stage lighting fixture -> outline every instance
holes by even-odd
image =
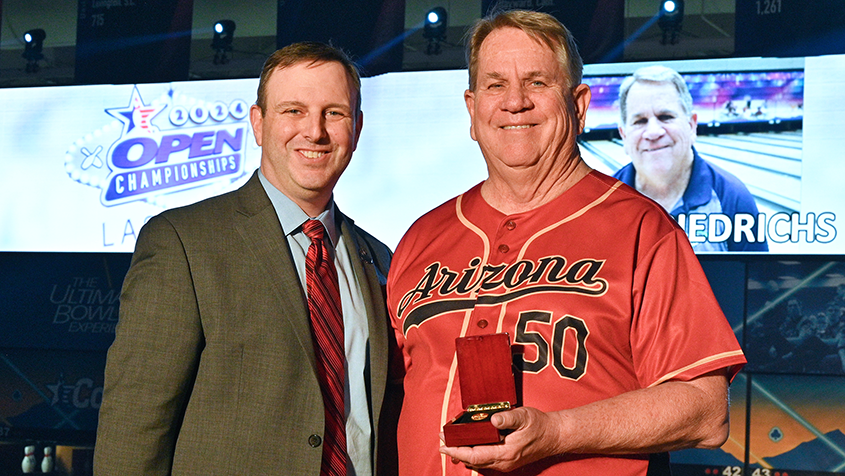
[[[27,60],[26,69],[27,74],[37,72],[40,68],[38,62],[39,60],[43,59],[42,48],[43,50],[43,42],[46,37],[46,32],[42,29],[33,29],[24,33],[23,37],[25,45],[25,49],[22,57]]]
[[[214,24],[214,34],[211,47],[215,50],[215,55],[213,61],[214,65],[228,63],[229,59],[226,53],[232,51],[232,45],[234,33],[236,26],[235,22],[231,20],[220,20]]]
[[[439,6],[430,10],[426,15],[424,22],[424,26],[423,37],[429,40],[426,51],[427,55],[438,54],[441,52],[440,43],[445,41],[448,23],[448,16],[445,8]]]
[[[658,16],[658,24],[662,32],[661,44],[677,44],[678,38],[681,28],[684,12],[684,0],[661,0],[660,9]]]

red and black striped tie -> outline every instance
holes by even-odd
[[[306,280],[308,303],[314,341],[318,371],[325,409],[325,431],[322,458],[321,476],[341,476],[346,474],[346,463],[347,459],[344,402],[344,334],[337,272],[324,240],[325,230],[321,222],[317,220],[308,220],[303,225],[303,231],[311,240],[306,259]]]

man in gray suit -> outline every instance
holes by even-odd
[[[319,43],[299,43],[279,50],[266,61],[250,116],[257,144],[262,147],[260,170],[240,189],[187,207],[167,211],[151,219],[141,231],[121,295],[120,320],[114,345],[109,350],[94,462],[96,475],[320,474],[324,429],[324,405],[318,380],[305,285],[305,260],[310,241],[301,228],[308,219],[319,219],[327,229],[327,244],[337,269],[344,326],[347,474],[390,474],[393,470],[380,463],[391,452],[375,450],[391,443],[379,426],[395,427],[387,412],[389,336],[383,289],[392,253],[387,247],[353,224],[334,204],[331,191],[350,160],[361,132],[360,79],[354,65],[338,50]]]

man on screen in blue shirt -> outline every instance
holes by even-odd
[[[623,81],[619,92],[621,119],[619,130],[626,152],[633,160],[613,175],[660,204],[685,228],[696,251],[768,251],[765,238],[757,233],[758,210],[754,199],[744,184],[732,174],[702,159],[693,146],[696,138],[697,116],[693,111],[692,97],[682,77],[675,71],[663,66],[650,66],[639,69]]]

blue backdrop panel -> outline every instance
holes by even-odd
[[[117,323],[120,288],[131,258],[131,253],[56,253],[6,252],[0,254],[0,343],[0,349],[53,349],[105,351],[114,339],[114,330]]]

